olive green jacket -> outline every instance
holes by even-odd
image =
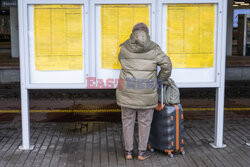
[[[157,80],[165,81],[171,76],[172,65],[169,57],[165,55],[158,45],[149,39],[148,34],[146,38],[140,34],[136,34],[132,33],[129,39],[122,44],[121,45],[120,52],[118,57],[122,67],[119,78],[119,84],[116,90],[117,103],[119,106],[126,107],[134,109],[144,109],[155,108],[158,102],[157,87]],[[162,67],[157,77],[157,66]]]

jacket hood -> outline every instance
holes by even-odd
[[[120,45],[121,46],[123,46],[131,52],[136,53],[142,53],[147,52],[153,49],[156,45],[153,41],[150,40],[150,38],[149,34],[142,30],[138,30],[131,33],[130,38]]]

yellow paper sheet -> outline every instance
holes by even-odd
[[[122,43],[128,39],[132,31],[133,26],[138,23],[142,22],[149,26],[149,9],[148,5],[101,5],[101,67],[105,69],[120,69],[121,66],[118,60],[119,47],[121,43]]]
[[[213,67],[214,55],[214,36],[215,14],[215,8],[214,4],[172,4],[167,6],[167,49],[166,53],[171,59],[174,68],[202,68]]]
[[[82,5],[34,5],[34,23],[35,63],[36,70],[44,71],[51,70],[80,70],[83,68],[82,61],[83,58],[82,53]]]

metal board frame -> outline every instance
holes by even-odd
[[[152,40],[155,40],[155,29],[156,31],[155,23],[156,11],[155,13],[156,4],[156,0],[136,0],[138,1],[130,0],[91,0],[90,3],[90,21],[91,19],[90,25],[91,29],[96,30],[96,27],[99,26],[95,23],[97,23],[96,17],[97,18],[96,14],[97,14],[96,10],[96,6],[98,5],[119,4],[143,4],[150,5],[150,12],[149,17],[151,18],[150,21],[151,31],[150,33]],[[90,60],[90,64],[92,65],[90,72],[91,70],[91,77],[98,77],[97,70],[97,58],[98,54],[96,50],[97,42],[98,42],[96,36],[96,31],[91,31],[90,38],[91,45],[90,54],[93,55]],[[103,79],[101,78],[95,78],[98,79]]]
[[[217,148],[221,148],[225,146],[223,143],[223,133],[224,111],[224,99],[225,77],[226,35],[227,11],[227,0],[189,0],[191,1],[179,0],[174,1],[168,0],[136,0],[138,1],[130,0],[89,0],[23,0],[18,2],[19,33],[20,49],[20,71],[21,99],[22,129],[22,145],[19,149],[28,150],[33,149],[33,147],[30,143],[30,133],[29,110],[29,104],[28,89],[82,89],[86,88],[86,83],[76,84],[34,84],[30,83],[29,67],[28,30],[28,20],[27,13],[28,5],[39,4],[82,4],[84,7],[84,31],[85,35],[84,44],[84,61],[88,68],[86,68],[85,78],[89,76],[96,77],[96,54],[95,47],[96,37],[95,31],[88,31],[91,30],[95,30],[96,25],[95,16],[96,13],[95,8],[96,5],[105,4],[147,4],[151,5],[151,26],[152,30],[151,32],[152,40],[156,41],[159,44],[161,44],[161,20],[162,4],[181,3],[214,3],[218,5],[218,17],[217,21],[218,23],[217,42],[216,73],[217,71],[216,82],[208,83],[181,83],[179,86],[183,88],[216,88],[216,103],[215,126],[215,131],[213,147]]]
[[[215,40],[215,56],[216,54],[215,63],[215,69],[217,76],[216,74],[215,82],[187,82],[177,83],[180,88],[198,88],[196,87],[203,88],[214,88],[219,87],[220,79],[221,75],[223,75],[221,72],[220,66],[222,65],[222,52],[221,54],[222,49],[218,49],[218,48],[222,48],[222,43],[223,39],[222,32],[223,26],[222,28],[223,23],[222,21],[223,15],[222,10],[222,0],[206,0],[202,1],[196,0],[191,0],[187,1],[183,0],[178,0],[174,1],[168,0],[159,0],[157,4],[157,19],[156,24],[157,22],[157,27],[162,27],[163,22],[162,21],[162,6],[166,4],[203,4],[208,4],[208,3],[217,5],[217,9],[216,14],[217,14],[216,18],[215,29],[215,36],[218,36]],[[161,47],[162,43],[162,37],[163,39],[162,31],[158,30],[160,31],[157,31],[156,40],[157,42]]]
[[[76,84],[48,84],[42,83],[44,84],[34,84],[30,83],[29,52],[28,23],[28,5],[41,4],[76,4],[83,5],[84,11],[83,15],[84,17],[84,34],[85,38],[83,44],[84,42],[84,63],[89,61],[89,48],[88,44],[89,18],[88,14],[89,12],[89,0],[73,0],[75,1],[69,0],[23,0],[18,2],[18,8],[19,30],[20,54],[20,74],[21,96],[21,104],[22,126],[22,145],[18,148],[25,150],[31,150],[35,147],[30,144],[30,130],[29,107],[29,103],[28,90],[31,89],[80,89],[86,87],[86,83]],[[88,75],[89,69],[84,66],[85,74],[84,79]]]
[[[216,101],[215,120],[215,124],[214,143],[210,144],[215,148],[222,148],[227,146],[223,144],[223,137],[224,115],[224,104],[225,82],[225,67],[226,51],[226,47],[227,13],[227,0],[191,0],[187,1],[183,0],[177,0],[173,1],[169,0],[159,0],[157,4],[157,27],[162,27],[162,4],[202,4],[208,3],[217,5],[217,28],[218,26],[217,33],[217,38],[215,39],[217,43],[216,50],[215,48],[216,60],[215,64],[216,66],[216,77],[215,82],[207,83],[202,83],[198,82],[192,83],[181,83],[177,86],[184,88],[216,88]],[[162,36],[161,31],[157,31],[157,36],[156,40],[161,46],[162,42]]]
[[[89,4],[88,0],[73,0],[75,1],[69,0],[27,0],[23,2],[23,13],[22,11],[23,17],[23,30],[24,36],[25,46],[29,46],[28,29],[28,5],[41,4],[76,4],[83,5],[84,11],[83,16],[84,24],[83,22],[83,27],[84,31],[83,31],[85,39],[84,39],[83,43],[84,47],[83,54],[83,61],[86,65],[89,60],[89,30]],[[25,47],[25,53],[24,57],[25,61],[25,79],[26,87],[29,89],[56,89],[54,88],[61,89],[81,89],[86,87],[86,82],[82,83],[32,83],[30,82],[30,78],[29,57],[29,51],[28,47]],[[84,79],[85,81],[89,73],[89,67],[83,65],[84,69]]]

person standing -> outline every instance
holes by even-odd
[[[151,156],[147,150],[147,146],[154,109],[158,104],[157,85],[157,81],[165,81],[171,76],[172,66],[170,58],[165,54],[157,44],[150,40],[148,27],[143,23],[138,23],[133,28],[130,38],[120,45],[121,46],[118,58],[122,67],[120,73],[119,80],[119,84],[116,90],[117,103],[121,108],[121,114],[123,133],[125,148],[125,159],[133,159],[133,149],[134,129],[135,119],[137,114],[139,137],[138,156],[138,160],[145,160]],[[160,66],[161,69],[157,77],[157,66]]]

